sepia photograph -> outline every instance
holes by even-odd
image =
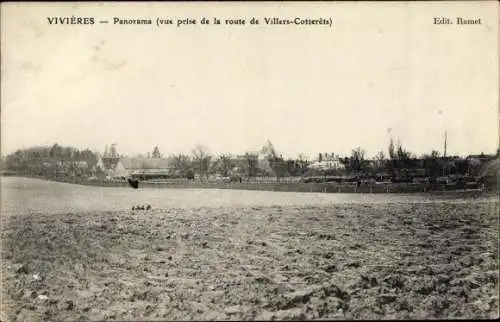
[[[0,195],[1,227],[0,322],[51,321],[207,321],[499,319],[499,68],[499,5],[497,1],[372,1],[132,2],[67,2],[1,2],[1,128]]]

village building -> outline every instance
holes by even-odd
[[[173,164],[173,160],[170,158],[160,158],[128,157],[124,157],[120,159],[120,163],[123,168],[129,175],[133,177],[146,178],[166,178],[170,175],[175,171]]]
[[[97,166],[105,172],[108,179],[124,179],[129,176],[143,179],[166,178],[173,172],[173,160],[169,158],[165,158],[155,155],[155,157],[129,157],[118,154],[115,143],[109,149],[107,145],[103,154],[98,156]]]
[[[57,165],[62,167],[65,166],[72,166],[81,169],[86,169],[88,168],[88,164],[87,161],[59,161],[58,160]],[[50,166],[50,164],[51,163],[47,162],[42,163],[46,166]]]
[[[321,155],[321,161],[319,158],[315,161],[309,165],[309,168],[320,170],[341,170],[345,169],[345,166],[341,161],[339,156],[334,154],[335,153],[325,153]]]

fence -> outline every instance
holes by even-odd
[[[479,183],[470,183],[464,186],[453,185],[453,184],[433,186],[429,184],[419,183],[394,183],[362,184],[359,186],[355,183],[338,183],[334,182],[322,183],[308,182],[310,183],[299,182],[300,178],[280,178],[279,182],[276,178],[268,178],[262,177],[260,178],[243,179],[241,183],[239,181],[234,182],[211,181],[203,179],[190,180],[186,179],[173,179],[158,181],[144,181],[140,183],[140,188],[184,188],[207,189],[224,189],[247,190],[274,191],[330,193],[417,193],[454,191],[481,190],[486,190]],[[104,180],[96,179],[92,180],[79,178],[75,178],[71,180],[54,180],[54,181],[93,186],[108,187],[129,187],[128,181],[122,180]]]
[[[481,187],[476,183],[461,187],[454,185],[445,185],[433,186],[428,184],[414,183],[397,183],[375,184],[363,184],[359,186],[355,184],[321,183],[306,183],[289,181],[263,180],[235,182],[217,182],[202,180],[174,179],[176,180],[155,181],[145,181],[140,183],[140,188],[184,188],[207,189],[224,189],[247,190],[274,191],[303,192],[342,193],[423,193],[435,191],[476,190]],[[125,187],[129,185],[126,181],[118,180],[91,180],[80,184],[108,187]]]

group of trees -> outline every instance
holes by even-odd
[[[365,160],[365,150],[362,149],[358,147],[358,148],[352,150],[351,156],[349,157],[340,158],[340,160],[344,165],[346,170],[350,172],[359,172],[365,170],[368,164],[367,160]]]
[[[210,172],[211,168],[211,163],[213,156],[209,152],[207,148],[201,145],[197,145],[192,151],[192,155],[185,154],[181,153],[179,154],[171,155],[172,165],[174,169],[174,176],[193,178],[195,173],[202,175],[208,176]]]
[[[444,174],[472,175],[477,176],[481,167],[481,162],[475,159],[453,158],[443,158],[438,151],[433,151],[418,158],[412,153],[403,147],[399,141],[395,145],[391,138],[388,147],[388,157],[380,150],[372,160],[366,159],[366,151],[359,147],[352,150],[350,156],[338,159],[345,165],[345,170],[334,170],[335,174],[353,174],[357,176],[378,176],[382,174],[395,178],[410,179],[415,176],[423,176],[435,179]],[[225,177],[237,177],[274,176],[278,178],[290,176],[298,176],[311,175],[311,171],[308,167],[309,163],[305,156],[301,155],[296,159],[286,159],[277,155],[272,148],[264,160],[259,160],[257,155],[248,153],[237,158],[229,154],[212,155],[208,148],[202,145],[198,145],[188,154],[177,154],[170,157],[173,170],[173,176],[194,178],[196,174],[207,177],[211,174],[219,174]],[[22,175],[53,178],[59,175],[86,177],[102,174],[102,170],[97,167],[98,157],[95,153],[87,149],[81,151],[75,148],[59,146],[57,143],[50,147],[35,147],[19,150],[9,155],[3,161],[3,169]],[[148,157],[162,158],[159,148],[155,146],[152,153],[148,153]],[[324,157],[320,153],[319,161]],[[322,174],[331,174],[327,171]]]
[[[443,158],[439,152],[434,150],[428,154],[418,157],[402,146],[401,142],[394,143],[391,138],[388,147],[388,156],[383,151],[379,151],[373,159],[367,159],[365,150],[359,147],[352,150],[350,156],[338,159],[345,165],[345,170],[334,170],[335,174],[350,174],[373,177],[382,175],[402,180],[410,180],[416,176],[434,179],[440,176],[453,174],[460,175],[478,175],[481,165],[477,160],[462,158]],[[268,155],[267,160],[258,160],[257,155],[247,153],[237,160],[229,154],[211,155],[206,147],[199,145],[192,150],[192,155],[181,154],[173,156],[175,169],[182,173],[188,169],[201,175],[206,175],[218,173],[224,176],[240,175],[249,177],[258,176],[274,176],[278,178],[290,176],[299,176],[310,175],[311,171],[307,166],[311,163],[301,154],[298,159],[285,159],[281,156],[273,154]],[[320,160],[324,157],[320,153]],[[263,162],[268,165],[263,167]]]
[[[171,156],[172,161],[172,165],[177,175],[182,176],[192,177],[194,173],[204,176],[217,173],[225,177],[236,175],[255,176],[258,172],[258,168],[257,159],[252,155],[247,153],[243,159],[235,159],[232,155],[228,154],[212,155],[206,147],[202,145],[198,145],[192,150],[191,155],[185,154],[177,154]]]
[[[367,176],[383,173],[393,178],[399,178],[403,180],[408,180],[415,176],[424,176],[433,179],[443,175],[478,175],[481,164],[478,160],[462,158],[445,158],[441,156],[439,152],[434,150],[429,154],[425,154],[419,158],[414,154],[403,147],[399,141],[396,146],[391,138],[388,147],[388,158],[383,151],[379,151],[373,160],[367,160],[365,150],[359,148],[353,149],[349,157],[339,158],[345,167],[345,172],[358,175]]]
[[[217,155],[212,155],[206,147],[202,145],[197,145],[191,152],[191,154],[177,154],[171,156],[172,166],[177,176],[185,177],[193,172],[203,176],[207,176],[211,174],[219,174],[225,177],[243,177],[270,176],[282,177],[303,175],[307,170],[306,166],[307,162],[303,156],[296,160],[290,159],[286,160],[281,156],[276,156],[270,155],[264,160],[259,160],[258,155],[249,153],[236,157],[230,154],[225,153]]]
[[[83,177],[95,175],[100,170],[96,168],[98,160],[97,155],[89,149],[81,150],[71,147],[65,147],[57,144],[50,147],[33,147],[24,149],[20,149],[6,157],[4,163],[5,170],[21,175],[54,179],[60,177],[72,176]]]
[[[447,157],[441,156],[439,152],[434,150],[429,154],[425,154],[418,159],[414,154],[403,148],[399,142],[395,150],[391,139],[389,146],[389,154],[390,158],[387,163],[389,172],[394,176],[409,176],[413,175],[415,171],[420,170],[422,175],[433,180],[440,176],[447,175],[470,175],[474,176],[478,175],[481,167],[481,162],[476,159],[472,159],[453,157]]]

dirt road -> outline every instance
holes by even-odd
[[[3,308],[10,321],[146,320],[304,319],[417,318],[498,318],[498,207],[498,203],[454,204],[429,203],[425,204],[386,204],[295,207],[172,209],[164,210],[12,216],[4,220],[2,235]]]

